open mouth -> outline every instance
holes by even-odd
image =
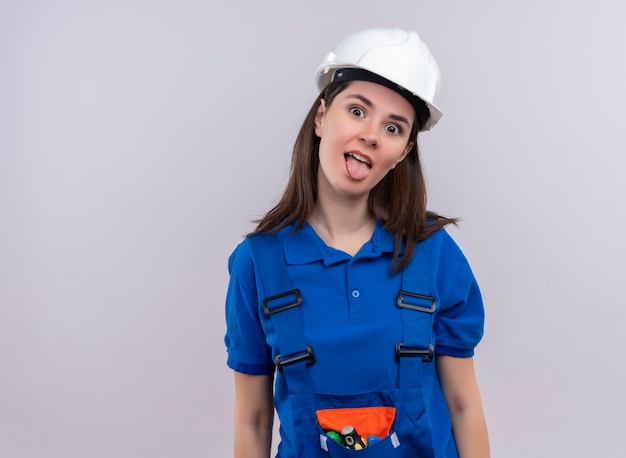
[[[369,173],[372,166],[371,162],[365,157],[355,152],[349,152],[344,155],[346,166],[347,171],[351,178],[355,180],[361,180],[368,176]]]
[[[345,154],[344,155],[345,159],[352,158],[355,160],[364,164],[369,168],[373,167],[372,166],[370,162],[364,157],[358,154],[354,153],[347,153]]]

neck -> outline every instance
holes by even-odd
[[[367,197],[356,200],[347,200],[327,199],[320,195],[308,222],[327,245],[353,255],[371,238],[375,225],[375,219],[369,209]]]

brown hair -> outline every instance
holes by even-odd
[[[393,258],[393,271],[398,272],[410,262],[416,243],[427,238],[445,225],[458,222],[453,218],[447,218],[426,210],[426,188],[419,156],[417,143],[418,127],[415,121],[410,136],[413,146],[405,159],[389,172],[371,191],[369,197],[369,204],[372,214],[394,235],[395,243]],[[320,140],[315,133],[315,116],[322,99],[326,101],[328,108],[337,95],[348,87],[350,82],[329,84],[316,99],[306,117],[295,142],[292,158],[290,176],[284,193],[277,205],[261,218],[252,234],[276,232],[294,222],[297,230],[302,228],[313,211],[317,196],[317,186],[319,159],[318,154]],[[399,253],[403,241],[405,245],[404,253],[401,258]]]

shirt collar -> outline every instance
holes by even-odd
[[[323,261],[325,265],[329,265],[346,260],[352,259],[351,255],[327,246],[307,222],[301,229],[294,232],[296,223],[292,223],[279,232],[282,239],[287,263],[293,265],[307,264],[318,261]],[[354,258],[378,257],[383,253],[393,253],[395,244],[393,234],[383,227],[381,223],[377,218],[374,232],[371,238]],[[404,252],[404,244],[402,244],[400,253]]]

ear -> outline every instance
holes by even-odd
[[[326,108],[326,104],[324,99],[320,99],[320,103],[317,110],[315,117],[315,134],[319,137],[321,138],[322,134],[322,123],[323,117],[325,113]]]

